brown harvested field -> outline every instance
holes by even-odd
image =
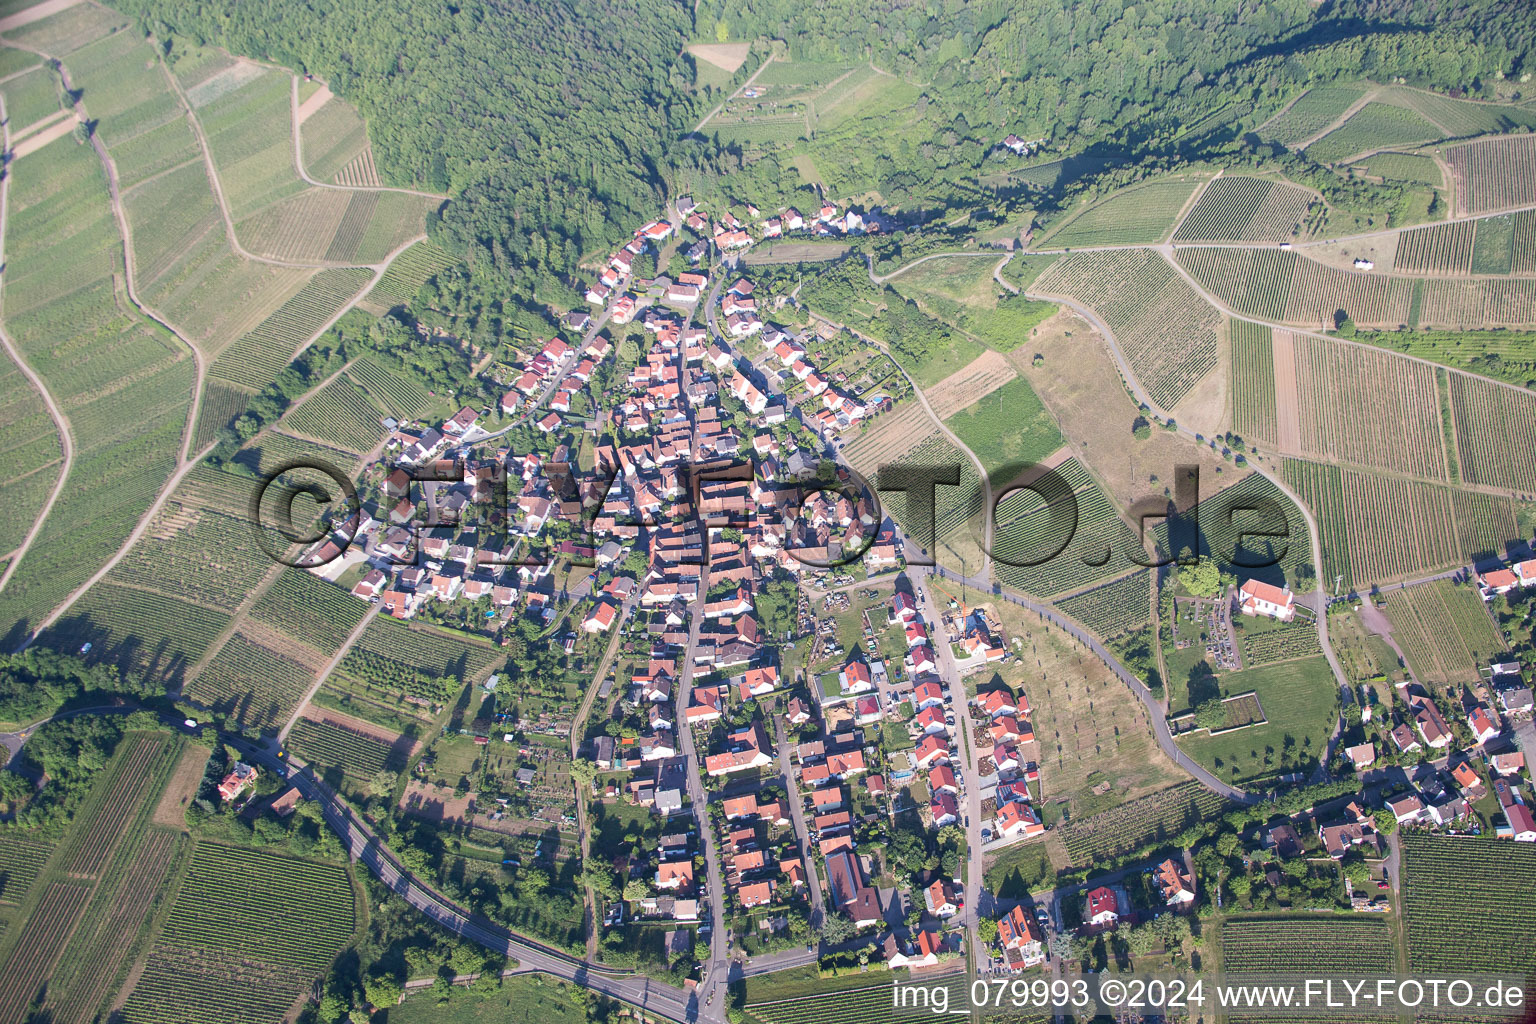
[[[191,744],[182,754],[165,788],[152,816],[153,824],[182,829],[186,827],[185,812],[192,799],[196,796],[211,749],[200,744]]]
[[[1273,334],[1273,350],[1278,446],[1281,450],[1300,450],[1301,443],[1295,348],[1295,335],[1289,332],[1277,330]]]
[[[1208,494],[1238,475],[1216,452],[1181,435],[1155,428],[1147,439],[1137,441],[1130,431],[1138,413],[1100,336],[1086,320],[1065,307],[1037,328],[1029,344],[1009,357],[1056,420],[1072,454],[1084,461],[1098,477],[1112,501],[1123,510],[1138,499],[1160,494],[1171,485],[1175,465],[1199,465],[1202,492]],[[1035,352],[1044,357],[1041,367],[1031,365]]]
[[[686,48],[694,57],[732,74],[744,63],[750,51],[750,43],[736,43],[694,44]]]
[[[1007,356],[990,348],[967,365],[923,392],[937,417],[946,419],[996,390],[1017,375]]]
[[[401,738],[401,734],[374,723],[347,715],[338,711],[311,704],[306,706],[303,711],[303,718],[330,725],[340,729],[370,737],[392,747]],[[412,745],[407,756],[414,756],[422,745],[420,740],[416,740]]]
[[[403,811],[433,822],[463,823],[469,817],[473,796],[455,797],[451,788],[428,784],[412,779],[407,785],[399,806]]]
[[[924,408],[915,399],[908,399],[898,404],[895,409],[878,417],[872,425],[845,446],[844,452],[853,468],[870,479],[882,463],[888,463],[913,450],[929,437],[937,433],[938,428]]]

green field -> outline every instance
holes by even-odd
[[[1035,243],[1038,248],[1058,248],[1159,242],[1172,230],[1180,212],[1200,183],[1194,180],[1167,180],[1150,182],[1118,192],[1068,219]]]
[[[1046,410],[1028,383],[1021,376],[1015,378],[949,418],[944,423],[980,460],[990,476],[1007,466],[1019,466],[1036,463],[1062,446],[1063,440],[1050,413]]]
[[[1223,779],[1237,785],[1292,771],[1310,772],[1323,752],[1336,718],[1335,682],[1326,659],[1313,657],[1217,676],[1223,695],[1255,691],[1262,706],[1266,723],[1216,734],[1193,733],[1178,738],[1181,749]]]
[[[433,993],[423,992],[408,998],[399,1006],[390,1008],[378,1019],[387,1024],[586,1024],[589,1018],[584,1008],[584,996],[582,990],[551,976],[536,974],[504,978],[499,989],[489,992],[455,990],[445,1003],[438,1002]]]

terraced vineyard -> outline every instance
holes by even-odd
[[[1385,921],[1367,916],[1310,918],[1288,917],[1272,919],[1239,919],[1227,921],[1220,927],[1223,969],[1234,972],[1273,972],[1282,963],[1287,970],[1325,974],[1371,974],[1392,972],[1396,965],[1396,947]]]
[[[338,766],[348,775],[358,779],[367,779],[387,767],[400,767],[400,760],[392,757],[389,745],[373,736],[343,728],[332,723],[300,718],[289,734],[289,743],[310,763],[325,767]]]
[[[998,579],[1013,588],[1044,597],[1079,590],[1123,574],[1134,566],[1127,553],[1141,550],[1135,533],[1123,522],[1107,496],[1084,472],[1076,460],[1069,460],[1057,469],[1073,489],[1076,511],[1076,528],[1072,530],[1064,503],[1059,506],[1048,505],[1045,498],[1030,490],[1014,490],[997,503],[993,539],[994,555],[993,570]],[[1040,563],[1032,565],[1009,565],[1005,560]],[[1059,549],[1059,553],[1043,561],[1046,555]]]
[[[1109,810],[1059,826],[1055,833],[1065,844],[1066,853],[1074,865],[1086,865],[1155,843],[1172,840],[1191,824],[1221,814],[1227,800],[1191,780]]]
[[[1241,635],[1240,641],[1241,651],[1245,667],[1255,667],[1298,658],[1314,656],[1322,653],[1318,637],[1316,624],[1310,619],[1299,619],[1280,627],[1260,631],[1252,629],[1245,630]]]
[[[1510,879],[1529,878],[1536,870],[1536,846],[1487,837],[1442,837],[1411,830],[1401,837],[1403,861],[1401,866],[1409,968],[1414,971],[1478,971],[1526,973],[1536,969],[1536,946],[1525,939],[1536,926],[1536,905],[1529,900],[1510,900]]]
[[[1182,280],[1158,254],[1145,250],[1066,254],[1042,274],[1034,287],[1038,293],[1071,297],[1095,310],[1111,329],[1139,379],[1154,401],[1164,408],[1175,407],[1205,374],[1216,366],[1221,316]]]
[[[1433,276],[1462,275],[1471,272],[1474,235],[1478,228],[1477,221],[1460,221],[1407,230],[1400,233],[1393,265],[1396,270]]]
[[[381,424],[385,412],[362,390],[344,374],[294,408],[284,419],[285,429],[361,454],[370,450],[379,444],[385,432]]]
[[[1346,586],[1362,588],[1427,570],[1432,571],[1486,557],[1520,535],[1511,502],[1488,495],[1289,459],[1284,462],[1284,478],[1319,519],[1325,578],[1342,575]]]
[[[1529,493],[1536,475],[1536,396],[1527,391],[1505,387],[1460,373],[1450,373],[1451,404],[1455,423],[1457,452],[1462,477],[1467,483],[1491,486],[1521,493]]]
[[[1480,669],[1503,655],[1507,649],[1480,597],[1472,587],[1458,587],[1446,579],[1386,593],[1386,614],[1393,627],[1393,637],[1403,649],[1407,660],[1419,679],[1438,683],[1476,685],[1480,680]]]
[[[262,1024],[282,1017],[300,991],[321,974],[350,937],[355,927],[353,891],[346,869],[339,865],[301,860],[254,849],[201,842],[144,970],[121,1012],[124,1024],[179,1024],[190,1019],[187,1008],[196,1007],[196,1020],[210,1024]]]
[[[1152,570],[1145,569],[1090,590],[1056,602],[1057,607],[1081,623],[1101,638],[1112,639],[1138,629],[1151,620],[1150,595]]]
[[[1249,443],[1275,444],[1277,439],[1276,412],[1276,391],[1273,332],[1270,328],[1247,321],[1233,320],[1228,323],[1232,353],[1233,424],[1235,431]]]
[[[1471,142],[1446,148],[1443,155],[1451,170],[1461,213],[1476,214],[1508,207],[1536,204],[1536,136],[1524,135]]]
[[[1290,108],[1257,130],[1256,135],[1267,141],[1275,141],[1289,147],[1318,133],[1339,118],[1357,100],[1364,94],[1364,88],[1357,86],[1334,86],[1322,85],[1312,87],[1292,104]]]
[[[1316,198],[1310,193],[1297,187],[1268,180],[1235,176],[1223,176],[1211,182],[1175,234],[1175,241],[1237,242],[1242,241],[1277,241],[1299,237],[1308,209]]]

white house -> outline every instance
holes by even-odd
[[[1294,617],[1295,608],[1294,597],[1288,587],[1282,588],[1256,580],[1249,580],[1243,583],[1239,591],[1240,608],[1243,614],[1265,616],[1288,622]]]

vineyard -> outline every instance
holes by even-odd
[[[200,451],[215,441],[219,431],[231,423],[233,419],[245,412],[254,396],[249,392],[210,380],[206,384],[199,408],[199,416],[193,443],[193,451]]]
[[[340,767],[345,774],[358,779],[367,779],[388,767],[400,768],[400,761],[392,758],[390,746],[377,737],[342,727],[330,722],[318,721],[305,717],[298,720],[289,734],[289,742],[308,762],[324,767]]]
[[[196,848],[190,868],[147,963],[122,1012],[123,1024],[254,1024],[280,1019],[309,980],[322,974],[336,952],[348,942],[355,926],[353,889],[345,867],[306,861],[248,848],[233,848],[204,841]]]
[[[1232,352],[1233,425],[1236,432],[1250,443],[1275,444],[1277,439],[1274,343],[1271,329],[1248,321],[1234,320],[1228,323]]]
[[[1393,637],[1402,648],[1407,661],[1419,679],[1426,681],[1475,685],[1480,682],[1480,669],[1505,653],[1506,648],[1493,621],[1475,590],[1470,587],[1458,587],[1446,579],[1389,592],[1385,596],[1387,617],[1392,625]]]
[[[1345,585],[1359,588],[1478,559],[1503,550],[1506,543],[1520,535],[1511,502],[1482,494],[1289,459],[1284,462],[1284,478],[1318,518],[1323,552],[1323,577],[1343,576]]]
[[[46,1005],[53,1021],[63,1024],[84,1024],[95,1019],[94,1015],[118,977],[118,972],[145,925],[145,918],[162,899],[163,888],[181,853],[183,838],[175,833],[152,828],[113,877],[101,884],[62,959],[60,971],[51,979]]]
[[[1277,564],[1287,579],[1294,579],[1302,565],[1311,564],[1310,540],[1299,511],[1289,497],[1261,473],[1252,472],[1212,494],[1202,494],[1197,507],[1200,551],[1223,561],[1230,559],[1239,567],[1261,568],[1268,564]],[[1165,558],[1178,555],[1171,538],[1169,521],[1148,520],[1147,534],[1153,539],[1157,552]],[[1263,513],[1263,503],[1273,502],[1279,513],[1280,522]],[[1268,537],[1249,531],[1270,530],[1277,527],[1285,531],[1282,536]],[[1202,492],[1208,484],[1202,481]],[[1187,524],[1187,515],[1180,525]]]
[[[996,577],[1010,587],[1043,597],[1075,591],[1121,574],[1133,566],[1128,554],[1142,549],[1136,535],[1121,519],[1109,499],[1073,459],[1057,468],[1073,489],[1077,515],[1075,532],[1070,530],[1071,521],[1051,522],[1057,510],[1035,491],[1019,489],[1007,494],[997,503],[993,537],[994,555],[993,570]],[[1037,565],[1010,566],[1001,560],[1035,561],[1061,546],[1067,540],[1061,552]]]
[[[934,488],[934,539],[939,541],[962,527],[981,510],[981,485],[974,463],[941,433],[935,432],[919,445],[902,456],[902,465],[912,467],[958,467],[959,485],[939,485]],[[905,494],[892,492],[881,497],[886,511],[910,533],[916,530],[917,524],[907,519]]]
[[[1041,247],[1057,248],[1158,242],[1171,229],[1184,205],[1194,193],[1198,182],[1169,180],[1152,182],[1120,192],[1078,214],[1041,240]]]
[[[201,105],[197,112],[211,157],[217,168],[232,219],[237,223],[261,208],[303,190],[304,184],[295,171],[292,139],[291,80],[289,74],[269,68]],[[188,73],[179,65],[174,70],[183,77]]]
[[[127,825],[154,786],[157,771],[179,754],[181,743],[167,743],[164,734],[139,735],[130,746],[125,740],[106,779],[97,783],[86,807],[81,810],[71,830],[72,846],[64,857],[63,868],[70,876],[85,877],[100,875],[125,831]]]
[[[1444,188],[1444,176],[1432,157],[1409,153],[1383,152],[1375,154],[1352,166],[1381,177],[1388,182],[1406,182],[1412,184],[1424,184],[1436,188]]]
[[[1314,199],[1313,194],[1294,186],[1261,179],[1234,176],[1218,178],[1211,182],[1174,236],[1176,241],[1230,242],[1283,240],[1296,237],[1302,232],[1302,224]]]
[[[1096,588],[1056,602],[1058,608],[1075,619],[1103,639],[1112,639],[1144,626],[1150,619],[1150,594],[1152,570],[1145,569]]]
[[[390,617],[378,616],[373,619],[338,667],[337,674],[359,683],[365,696],[385,699],[396,705],[404,695],[442,704],[453,697],[465,680],[478,679],[498,661],[500,654],[495,648],[422,628],[413,628]]]
[[[287,415],[283,422],[286,429],[358,453],[366,452],[378,445],[385,432],[381,424],[384,413],[363,390],[343,375],[307,398]]]
[[[1292,917],[1265,920],[1243,919],[1226,921],[1220,928],[1223,969],[1235,972],[1275,970],[1280,963],[1288,970],[1326,974],[1363,974],[1392,972],[1396,965],[1396,947],[1385,921],[1366,916],[1344,916],[1307,919]]]
[[[1264,140],[1278,142],[1288,147],[1317,134],[1340,117],[1357,100],[1363,95],[1364,90],[1357,86],[1315,86],[1302,95],[1284,112],[1256,130],[1256,134]]]
[[[1511,899],[1512,887],[1536,874],[1536,846],[1485,837],[1436,837],[1413,830],[1402,835],[1402,878],[1409,968],[1414,971],[1491,971],[1524,974],[1536,969],[1536,946],[1528,940],[1536,923],[1536,904],[1527,899]]]
[[[285,302],[253,330],[221,352],[210,368],[213,377],[237,386],[258,389],[266,387],[289,363],[298,349],[309,341],[371,278],[370,270],[355,268],[334,268],[320,271],[296,294]]]
[[[430,402],[429,396],[417,384],[401,377],[365,357],[352,362],[347,371],[348,376],[372,397],[374,401],[393,414],[397,419],[410,420],[420,415]]]
[[[1123,250],[1097,253],[1074,253],[1064,256],[1041,275],[1035,286],[1040,293],[1067,296],[1093,308],[1109,327],[1151,399],[1164,408],[1174,408],[1204,375],[1216,366],[1221,316],[1193,291],[1157,253],[1144,250]]]
[[[322,580],[305,570],[286,568],[250,610],[253,617],[324,652],[333,652],[340,648],[348,635],[363,619],[369,609],[367,604],[351,596],[347,590]]]
[[[1536,396],[1527,391],[1506,387],[1460,373],[1451,373],[1450,394],[1455,426],[1457,454],[1462,477],[1468,483],[1529,493],[1536,482]]]
[[[153,592],[102,581],[88,590],[39,640],[42,644],[72,655],[86,643],[92,644],[87,661],[112,663],[125,672],[141,672],[170,681],[179,681],[183,673],[200,659],[230,621],[228,615],[210,608]]]
[[[1511,273],[1536,273],[1536,210],[1526,210],[1511,215],[1511,232],[1512,236],[1511,257]]]
[[[1321,163],[1331,163],[1366,151],[1428,141],[1441,137],[1444,132],[1411,109],[1370,101],[1339,127],[1309,146],[1305,152],[1308,157]]]
[[[816,1024],[828,1020],[835,1020],[849,1024],[875,1024],[889,1020],[932,1020],[936,1012],[929,1005],[903,1004],[902,1008],[897,1008],[891,985],[900,983],[894,974],[885,974],[876,984],[859,979],[842,979],[840,988],[824,988],[812,994],[746,1003],[745,1012],[749,1019],[766,1024]],[[946,989],[951,1013],[970,1005],[967,975],[962,973],[940,978],[924,978],[920,986],[927,990]]]
[[[1340,344],[1304,335],[1292,336],[1299,452],[1436,480],[1446,479],[1446,464],[1434,367],[1379,349]],[[1359,416],[1358,396],[1370,392],[1373,415]],[[1280,402],[1289,404],[1293,394],[1280,394]],[[1278,438],[1280,446],[1290,448],[1288,437]]]
[[[0,835],[0,902],[16,904],[23,900],[53,850],[51,846],[22,838]]]
[[[932,420],[921,404],[914,400],[907,400],[897,404],[893,410],[878,417],[873,423],[862,428],[858,436],[845,444],[844,453],[850,465],[868,479],[874,479],[881,465],[890,464],[901,458],[928,437],[929,433],[935,430]]]
[[[1418,320],[1421,324],[1461,329],[1491,328],[1521,326],[1536,323],[1536,282],[1528,278],[1520,279],[1484,278],[1470,281],[1432,279],[1422,282],[1423,298]]]
[[[1512,206],[1524,206],[1536,203],[1536,136],[1524,135],[1472,142],[1445,148],[1444,157],[1451,170],[1461,213],[1477,214]]]
[[[237,631],[189,686],[188,694],[191,699],[232,715],[247,726],[269,726],[281,723],[303,697],[314,680],[315,670],[300,662],[248,637]]]
[[[272,561],[253,539],[251,527],[243,518],[198,508],[195,504],[172,501],[164,507],[143,539],[131,548],[109,575],[110,580],[154,590],[232,613],[272,567]]]
[[[0,969],[0,1020],[21,1021],[27,1018],[27,1010],[45,987],[54,963],[62,952],[85,907],[92,890],[90,886],[54,882],[46,891],[16,938],[8,958]]]
[[[1204,248],[1184,248],[1176,256],[1182,266],[1224,304],[1241,314],[1268,320],[1333,328],[1336,313],[1342,310],[1359,325],[1397,326],[1409,322],[1414,290],[1414,281],[1340,269],[1298,256],[1294,251]]]
[[[1273,663],[1318,655],[1321,651],[1316,625],[1312,620],[1303,618],[1270,629],[1259,629],[1251,626],[1240,633],[1240,644],[1243,662],[1246,667],[1256,667]]]
[[[1218,816],[1224,810],[1226,799],[1191,780],[1109,810],[1058,826],[1055,834],[1064,842],[1067,855],[1073,865],[1085,866],[1158,843],[1170,842],[1192,824]]]
[[[411,303],[424,282],[455,263],[453,256],[430,241],[421,241],[405,250],[396,258],[364,300],[364,304],[381,314],[396,306]]]
[[[334,96],[306,116],[300,126],[303,160],[311,178],[322,181],[332,180],[342,169],[370,149],[365,122],[350,103]]]
[[[250,470],[253,476],[264,477],[283,465],[296,461],[318,461],[341,470],[351,469],[358,461],[355,454],[294,437],[268,429],[260,434],[237,453],[233,461]],[[249,482],[251,490],[247,492],[247,502],[256,485]]]
[[[1463,275],[1471,272],[1473,258],[1474,236],[1478,229],[1477,221],[1461,221],[1405,230],[1399,234],[1393,265],[1395,270],[1432,276]]]

